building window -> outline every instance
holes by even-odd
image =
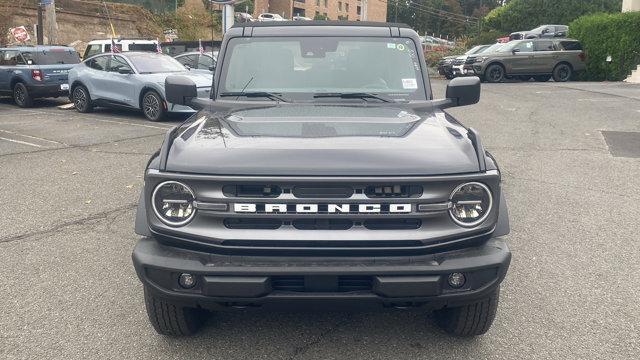
[[[328,17],[327,12],[323,12],[325,13],[323,14],[325,18],[325,20],[328,20]]]
[[[328,6],[328,0],[324,0],[324,8],[327,8]]]
[[[361,15],[361,6],[357,6],[356,11],[357,15]]]
[[[316,0],[316,6],[320,6],[320,0]]]
[[[340,0],[338,3],[338,10],[341,11],[342,11],[342,3]]]
[[[349,3],[345,3],[345,8],[346,12],[349,12]]]
[[[320,12],[319,11],[315,11],[315,17],[317,18],[320,14]]]

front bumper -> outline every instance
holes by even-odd
[[[27,85],[27,89],[30,95],[35,98],[52,97],[66,96],[69,94],[68,83],[59,83],[57,84],[31,84]],[[62,88],[64,85],[65,89]]]
[[[145,286],[157,296],[188,306],[215,308],[230,306],[252,306],[275,302],[308,300],[366,302],[392,306],[411,306],[428,304],[432,308],[461,305],[476,301],[493,291],[505,277],[511,258],[511,254],[505,242],[499,239],[491,239],[482,245],[465,249],[418,256],[379,257],[295,257],[219,255],[163,245],[152,238],[141,238],[133,252],[133,263],[138,276]],[[448,274],[462,271],[467,280],[464,286],[456,290],[447,284]],[[196,286],[190,289],[182,289],[177,280],[182,273],[188,273],[196,276]]]

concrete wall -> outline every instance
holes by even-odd
[[[630,11],[640,11],[640,0],[623,0],[623,6],[622,10],[623,12]]]

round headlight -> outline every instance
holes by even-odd
[[[167,181],[158,185],[153,192],[152,199],[153,209],[156,215],[161,220],[165,223],[172,226],[182,226],[189,222],[195,214],[195,209],[194,204],[195,196],[189,187],[179,182],[173,181]]]
[[[482,183],[474,182],[459,185],[452,193],[450,199],[451,204],[450,213],[453,220],[459,225],[467,227],[472,227],[477,225],[484,221],[490,213],[492,206],[492,196],[488,187]]]

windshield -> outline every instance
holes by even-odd
[[[292,37],[254,38],[235,38],[230,40],[225,55],[220,84],[220,94],[243,92],[267,92],[281,94],[290,100],[312,100],[320,94],[335,94],[364,93],[385,95],[393,101],[404,100],[426,100],[419,58],[414,43],[409,39],[389,38],[335,37]],[[314,101],[322,101],[320,97]]]
[[[27,64],[38,65],[70,64],[76,64],[80,62],[79,54],[75,50],[67,49],[49,49],[51,50],[37,51],[23,51],[22,54]]]
[[[501,43],[496,43],[481,51],[480,53],[486,53],[499,52],[502,47],[506,45],[507,44]]]
[[[479,45],[472,48],[465,53],[465,55],[470,55],[475,54],[481,52],[488,46],[485,45]]]
[[[127,54],[129,59],[140,74],[162,73],[181,72],[186,71],[186,68],[176,60],[169,56],[156,53],[146,53],[144,54]]]

